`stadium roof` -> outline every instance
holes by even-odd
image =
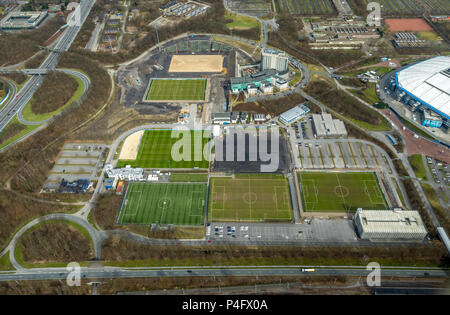
[[[438,56],[405,68],[397,73],[397,83],[399,87],[422,103],[441,115],[450,118],[450,57],[446,56]]]

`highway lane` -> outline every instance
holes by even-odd
[[[3,101],[4,102],[0,104],[0,111],[6,104],[10,102],[14,99],[17,92],[17,88],[16,84],[12,81],[6,78],[2,77],[2,81],[6,82],[9,86],[10,87],[8,93],[9,93],[8,98]]]
[[[371,271],[364,268],[315,268],[315,272],[301,272],[302,267],[294,268],[284,267],[280,266],[275,268],[216,268],[212,267],[204,268],[195,268],[183,267],[171,269],[164,268],[156,269],[143,269],[112,267],[92,268],[80,267],[80,278],[85,279],[131,278],[175,277],[211,277],[232,276],[236,277],[241,276],[325,276],[357,276],[366,277]],[[10,272],[0,273],[0,281],[37,280],[58,280],[67,279],[69,272],[64,268],[45,268],[41,269],[32,269]],[[415,277],[428,278],[434,277],[441,278],[449,277],[449,271],[441,269],[381,269],[381,277],[406,277],[411,278]]]
[[[40,66],[39,69],[45,69],[50,70],[55,69],[62,52],[67,51],[75,38],[86,19],[95,1],[96,0],[84,0],[76,10],[79,10],[80,19],[71,20],[68,22],[68,26],[58,40],[57,44]],[[39,85],[43,82],[43,75],[33,75],[25,84],[13,100],[7,104],[0,112],[0,130],[4,128],[19,111],[22,111],[37,89]]]

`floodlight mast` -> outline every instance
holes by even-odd
[[[156,32],[158,44],[158,48],[160,52],[161,51],[160,40],[159,41],[159,36],[157,28],[157,24],[159,23],[155,22],[154,25],[155,30]]]

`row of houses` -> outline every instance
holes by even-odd
[[[209,8],[209,6],[203,5],[198,4],[193,2],[181,3],[177,1],[172,1],[160,7],[161,13],[166,16],[181,16],[183,15],[188,18],[193,16],[197,16],[202,14],[206,12]]]
[[[268,117],[264,114],[259,113],[251,114],[247,112],[223,112],[219,113],[213,113],[212,120],[214,124],[228,124],[232,123],[232,124],[253,122],[258,123],[262,123],[267,121]]]

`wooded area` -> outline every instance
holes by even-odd
[[[78,82],[71,76],[62,72],[50,71],[44,78],[43,82],[35,92],[31,101],[31,109],[34,114],[42,114],[54,111],[65,105],[70,100],[77,90],[78,86]]]
[[[33,264],[41,262],[61,262],[68,263],[74,261],[80,262],[89,260],[93,258],[93,250],[90,239],[86,238],[79,230],[72,225],[63,222],[45,221],[31,231],[22,236],[18,245],[20,249],[21,257],[24,262]]]
[[[305,90],[310,95],[324,103],[329,107],[339,113],[347,117],[374,125],[378,125],[382,123],[382,116],[374,110],[366,106],[344,92],[336,89],[334,87],[323,81],[316,81],[310,83]]]
[[[128,240],[115,237],[110,237],[104,241],[102,249],[102,259],[110,261],[128,261],[145,260],[147,264],[161,266],[172,264],[181,265],[190,264],[207,266],[212,265],[246,265],[313,264],[325,265],[330,264],[342,264],[345,260],[345,264],[364,265],[371,261],[376,261],[383,265],[398,264],[417,266],[424,265],[444,266],[450,264],[444,246],[427,246],[409,247],[405,246],[385,247],[319,247],[273,246],[256,247],[236,246],[217,246],[199,247],[178,245],[170,246],[157,246],[147,245]]]
[[[0,44],[0,65],[3,66],[16,64],[29,58],[39,51],[39,45],[43,45],[64,23],[64,18],[57,16],[58,17],[48,18],[39,28],[31,30],[25,30],[18,33],[2,33]]]

